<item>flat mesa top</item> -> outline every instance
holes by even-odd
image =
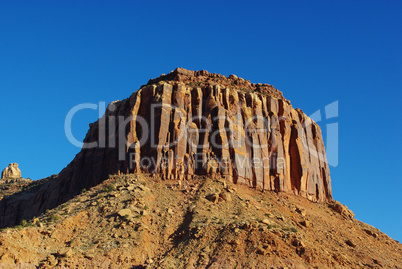
[[[142,86],[141,88],[148,85],[156,84],[166,82],[175,82],[187,84],[187,85],[197,87],[201,87],[211,85],[218,85],[237,90],[248,92],[253,92],[258,93],[264,95],[269,95],[275,97],[279,99],[284,99],[282,92],[273,87],[272,85],[259,83],[252,83],[248,80],[238,77],[232,74],[227,77],[223,75],[214,73],[209,73],[207,70],[193,71],[182,68],[176,68],[176,69],[167,74],[163,74],[157,78],[149,80],[147,84]]]

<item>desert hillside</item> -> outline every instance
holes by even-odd
[[[356,268],[402,268],[402,245],[376,229],[353,218],[353,213],[337,203],[325,204],[311,202],[303,197],[269,191],[259,191],[243,185],[236,185],[219,178],[197,177],[187,181],[161,180],[146,174],[113,175],[101,184],[88,190],[82,190],[82,194],[30,221],[23,221],[19,226],[3,229],[0,235],[0,268],[74,268]]]
[[[298,268],[402,268],[402,245],[378,230],[355,219],[353,213],[345,206],[333,200],[330,174],[320,127],[301,110],[293,107],[280,91],[267,84],[256,84],[234,75],[225,76],[204,71],[194,71],[178,68],[173,71],[151,80],[126,99],[110,103],[103,117],[91,124],[80,152],[60,173],[37,181],[22,178],[17,163],[12,163],[3,170],[0,188],[0,267],[38,268]]]

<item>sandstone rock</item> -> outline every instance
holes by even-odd
[[[81,243],[79,238],[75,238],[69,242],[69,246],[72,247],[76,247],[80,245]]]
[[[93,255],[95,254],[87,253],[85,254],[84,255],[84,256],[86,259],[93,260],[95,256]]]
[[[306,210],[304,208],[297,206],[296,208],[296,212],[297,212],[303,216],[306,216]]]
[[[128,216],[128,218],[132,217],[132,213],[130,209],[122,209],[120,210],[119,210],[117,214],[121,217],[124,218],[127,216]]]
[[[336,201],[332,203],[331,202],[330,206],[334,211],[340,214],[344,217],[346,218],[353,219],[354,217],[354,213],[350,210],[347,207],[347,206],[341,204],[340,202]]]
[[[221,200],[223,200],[227,202],[231,202],[232,200],[231,195],[228,193],[223,192],[219,194],[219,197],[223,199]]]
[[[1,179],[14,178],[21,178],[21,172],[19,168],[17,163],[12,163],[2,171]]]
[[[135,186],[133,185],[131,185],[127,187],[128,192],[129,191],[133,191],[135,188]]]
[[[219,194],[211,194],[207,196],[206,195],[206,199],[214,203],[218,203],[220,196],[219,198]]]
[[[74,253],[74,251],[70,248],[66,249],[59,250],[57,254],[58,254],[58,256],[64,257],[68,257],[67,258],[72,256]]]
[[[270,220],[265,218],[265,219],[262,220],[262,223],[269,225],[271,224],[271,221]]]
[[[356,247],[356,243],[355,245],[351,240],[346,240],[345,243],[349,246],[355,248]]]
[[[308,220],[304,220],[300,222],[300,224],[306,227],[310,227],[311,223],[312,222]]]
[[[67,167],[60,172],[58,176],[42,186],[37,192],[28,194],[24,199],[16,198],[5,198],[0,203],[0,227],[15,225],[22,219],[29,219],[74,197],[84,188],[88,189],[99,184],[111,175],[142,172],[154,174],[162,179],[175,180],[190,179],[196,175],[204,175],[210,177],[221,177],[234,184],[244,184],[254,188],[300,195],[314,202],[332,202],[331,181],[320,128],[299,109],[294,109],[278,90],[267,84],[252,84],[243,79],[237,79],[234,75],[229,78],[203,71],[192,71],[179,68],[170,73],[151,80],[128,98],[109,105],[103,117],[91,124],[84,141],[84,147]],[[148,135],[152,139],[141,139],[144,134]],[[117,118],[125,118],[125,122],[118,122]],[[94,142],[98,147],[88,147]],[[140,161],[145,160],[152,160],[146,164]],[[150,191],[144,186],[143,191]],[[127,143],[118,144],[122,140]]]
[[[55,256],[51,255],[49,255],[49,257],[47,259],[48,264],[53,267],[55,267],[58,263],[58,261]]]
[[[373,236],[375,238],[379,237],[378,236],[378,234],[367,229],[363,229],[367,234]]]

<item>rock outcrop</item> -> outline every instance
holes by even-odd
[[[21,178],[21,172],[19,168],[17,163],[12,163],[2,171],[1,179],[17,178]]]
[[[58,178],[45,184],[37,193],[19,199],[20,204],[16,205],[14,201],[3,200],[0,205],[0,227],[15,224],[21,218],[30,218],[71,198],[83,188],[87,189],[100,183],[111,174],[145,172],[164,179],[186,180],[196,175],[218,176],[236,184],[245,184],[258,189],[296,194],[315,202],[325,202],[332,201],[331,183],[320,127],[299,109],[294,109],[278,90],[267,84],[255,84],[234,75],[227,77],[202,71],[191,71],[179,68],[170,73],[149,81],[127,99],[109,104],[104,116],[91,125],[84,141],[84,147],[71,163],[59,174]],[[18,216],[11,211],[16,207],[21,209]]]

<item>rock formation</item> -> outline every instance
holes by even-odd
[[[1,179],[17,178],[21,178],[21,172],[19,168],[17,163],[12,163],[2,171]]]
[[[255,84],[234,75],[227,77],[202,71],[191,71],[179,68],[170,73],[151,80],[127,99],[109,104],[104,116],[92,124],[84,140],[84,147],[71,163],[61,171],[57,179],[48,182],[35,193],[28,196],[6,199],[0,203],[0,226],[12,225],[22,218],[30,218],[71,198],[83,188],[87,189],[100,183],[111,174],[124,173],[147,172],[163,179],[185,180],[197,175],[218,176],[236,184],[245,184],[258,189],[297,194],[315,202],[325,202],[332,201],[331,183],[320,127],[299,109],[294,109],[278,90],[267,84]],[[11,210],[20,211],[18,215]],[[18,203],[10,200],[19,199]]]

